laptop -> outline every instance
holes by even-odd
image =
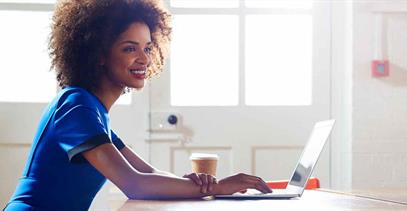
[[[303,193],[308,180],[310,177],[314,169],[316,163],[332,130],[335,120],[331,118],[331,120],[322,121],[316,123],[309,138],[308,142],[305,147],[289,182],[286,189],[274,189],[272,193],[264,194],[254,189],[250,189],[245,193],[237,193],[230,195],[218,195],[214,198],[225,199],[288,199],[297,197],[301,197]]]

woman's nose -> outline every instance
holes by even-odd
[[[148,65],[150,62],[150,55],[143,51],[141,52],[140,52],[136,61],[141,64],[146,65]]]

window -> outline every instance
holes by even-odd
[[[238,99],[238,29],[237,27],[238,17],[230,15],[175,15],[173,23],[173,28],[174,32],[173,37],[171,53],[171,97],[173,105],[211,106],[212,105],[238,105]]]
[[[57,89],[54,73],[50,71],[50,61],[47,51],[47,40],[50,29],[49,27],[51,12],[14,11],[0,11],[0,26],[2,29],[0,36],[0,57],[2,62],[0,64],[0,100],[8,102],[45,102],[50,101],[55,94]]]
[[[48,39],[50,31],[53,4],[56,0],[0,0],[0,26],[2,30],[0,34],[0,102],[15,102],[19,103],[26,102],[34,102],[38,103],[45,102],[49,102],[56,95],[57,89],[57,84],[54,71],[50,71],[51,60],[48,55]],[[120,97],[117,104],[131,104],[131,94],[125,94]]]
[[[171,106],[236,106],[240,105],[255,106],[296,105],[312,105],[312,75],[313,29],[312,10],[313,2],[309,0],[298,1],[266,0],[248,0],[244,1],[224,0],[215,5],[214,1],[200,0],[170,0],[170,9],[174,17],[170,72],[171,76]]]
[[[312,20],[310,15],[248,15],[246,18],[246,47],[245,56],[246,60],[245,73],[246,84],[245,97],[247,105],[311,105],[312,79]]]

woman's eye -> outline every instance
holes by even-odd
[[[133,52],[137,50],[133,47],[128,47],[124,49],[124,52]]]
[[[151,48],[145,48],[144,50],[146,54],[150,54],[152,50]]]

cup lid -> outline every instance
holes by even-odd
[[[192,153],[190,157],[190,160],[218,160],[219,158],[220,157],[216,154],[200,153]]]

